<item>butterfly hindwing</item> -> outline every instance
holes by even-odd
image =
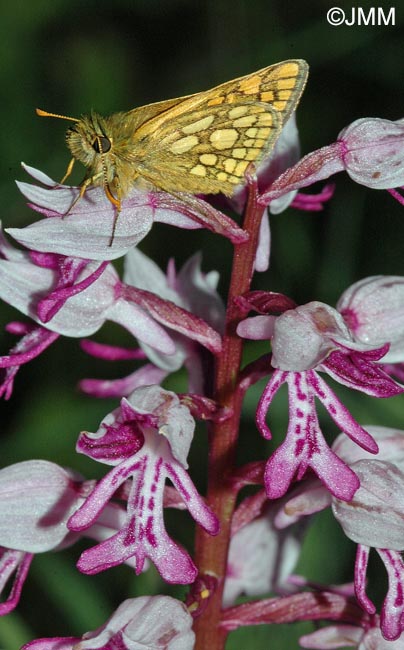
[[[268,104],[250,101],[217,106],[213,111],[209,108],[201,108],[185,113],[179,125],[177,117],[173,122],[169,119],[160,127],[158,142],[153,138],[139,143],[141,165],[140,174],[157,186],[167,191],[182,191],[232,194],[235,186],[243,181],[247,167],[251,162],[258,163],[272,146],[278,135],[282,124],[279,113]]]
[[[232,194],[235,185],[240,183],[250,162],[258,163],[273,147],[282,127],[297,104],[307,78],[307,65],[304,61],[294,60],[277,64],[216,87],[211,90],[175,100],[171,100],[166,111],[162,102],[157,113],[157,104],[143,108],[153,110],[154,116],[144,122],[133,134],[133,154],[131,158],[139,176],[146,178],[159,188],[169,191],[179,191]]]

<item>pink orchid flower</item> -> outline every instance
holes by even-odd
[[[93,650],[97,649],[112,650],[134,650],[140,648],[158,650],[192,650],[194,646],[194,634],[192,630],[192,617],[181,602],[168,596],[145,596],[126,600],[121,604],[107,622],[95,631],[86,633],[80,638],[72,637],[44,638],[33,641],[23,646],[22,650]]]
[[[71,530],[81,531],[93,525],[115,491],[128,479],[132,480],[127,506],[127,520],[117,534],[82,554],[77,567],[84,573],[93,574],[121,563],[130,558],[136,559],[136,573],[141,573],[146,556],[153,561],[164,579],[170,583],[192,583],[196,576],[196,567],[187,553],[166,534],[163,518],[163,497],[165,481],[168,477],[180,494],[187,508],[196,521],[211,534],[217,534],[219,525],[217,519],[201,498],[186,471],[187,465],[186,460],[194,429],[194,421],[188,409],[182,405],[176,395],[157,386],[139,387],[128,399],[123,398],[120,407],[106,417],[95,434],[81,433],[76,450],[98,461],[115,467],[97,485],[86,501],[70,519],[68,525]]]

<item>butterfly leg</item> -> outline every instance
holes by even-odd
[[[66,180],[70,175],[72,171],[75,162],[75,158],[72,158],[69,163],[67,168],[66,172],[60,182],[61,185],[63,185]]]
[[[81,184],[80,189],[80,191],[77,197],[75,198],[66,212],[63,216],[64,216],[68,215],[76,204],[81,200],[85,193],[89,185],[93,184],[93,178],[88,178]]]
[[[115,208],[113,227],[111,237],[109,242],[109,246],[112,246],[115,234],[118,219],[121,209],[121,197],[120,187],[116,178],[115,181],[117,197],[113,195],[108,183],[104,183],[104,191],[106,196]],[[80,186],[80,191],[77,197],[73,201],[66,212],[63,216],[68,215],[76,204],[82,199],[87,189],[91,185],[95,185],[97,180],[99,180],[99,176],[93,176],[85,179]],[[65,175],[62,180],[61,185],[70,174],[74,165],[75,159],[73,158],[70,162]]]

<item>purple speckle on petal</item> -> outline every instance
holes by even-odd
[[[402,607],[404,602],[403,591],[403,587],[402,583],[398,580],[397,583],[397,587],[396,585],[397,592],[395,600],[395,605],[398,607]]]
[[[295,454],[297,457],[301,455],[303,452],[305,444],[305,440],[297,440],[295,444]]]
[[[153,531],[153,518],[152,516],[148,518],[146,525],[146,537],[148,542],[152,547],[157,548],[158,545],[156,537]]]
[[[134,545],[136,541],[136,537],[134,531],[134,525],[129,525],[126,531],[126,534],[123,540],[123,542],[124,546],[128,547]]]
[[[157,462],[155,464],[155,471],[153,479],[153,482],[156,483],[159,481],[163,459],[161,458],[159,458]]]

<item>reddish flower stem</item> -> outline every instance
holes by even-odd
[[[219,518],[221,527],[218,536],[212,537],[199,528],[196,535],[195,561],[201,576],[207,575],[214,576],[217,580],[217,588],[210,597],[207,607],[195,622],[196,641],[195,650],[223,650],[227,634],[224,628],[220,629],[221,605],[230,536],[231,520],[235,504],[236,492],[228,483],[226,478],[234,469],[235,453],[238,436],[240,415],[242,403],[242,392],[236,389],[242,354],[242,339],[235,333],[238,324],[246,313],[235,303],[234,298],[249,291],[254,270],[254,265],[260,226],[264,208],[257,203],[257,187],[255,181],[250,181],[250,188],[243,227],[250,234],[247,242],[235,245],[232,272],[228,298],[225,333],[223,340],[223,349],[217,360],[215,379],[215,398],[222,406],[232,409],[233,413],[231,417],[223,422],[212,423],[209,438],[209,460],[207,502]]]

